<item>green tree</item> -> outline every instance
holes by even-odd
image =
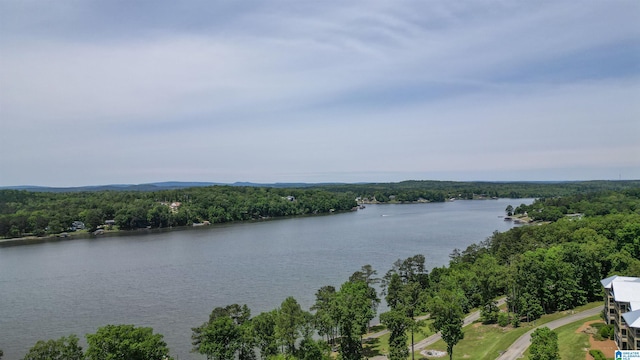
[[[56,234],[60,233],[64,231],[64,228],[61,222],[57,219],[52,219],[48,224],[47,228],[47,232],[50,234]]]
[[[230,360],[235,358],[237,353],[239,359],[249,360],[256,356],[251,352],[255,344],[253,333],[249,323],[250,315],[250,309],[245,305],[241,306],[237,304],[233,304],[224,308],[218,307],[213,310],[209,317],[209,320],[199,327],[192,329],[193,333],[192,335],[194,351],[217,360]]]
[[[258,343],[254,336],[253,329],[253,322],[249,321],[239,326],[240,336],[240,347],[238,353],[238,360],[257,360],[255,349]]]
[[[410,322],[411,320],[406,317],[406,313],[401,309],[393,309],[380,315],[380,320],[387,328],[390,332],[389,345],[389,351],[388,358],[391,360],[405,360],[409,355],[409,351],[407,345],[408,338],[407,335],[407,330],[410,326]]]
[[[532,360],[560,360],[558,344],[558,338],[556,333],[547,327],[542,327],[535,330],[531,335],[530,358]]]
[[[150,226],[154,228],[168,227],[170,222],[171,214],[168,206],[166,206],[161,204],[157,204],[151,208],[147,213],[147,220]]]
[[[475,276],[476,281],[478,282],[477,286],[481,297],[481,304],[486,304],[492,301],[499,295],[504,293],[507,282],[506,275],[507,271],[506,267],[499,264],[496,257],[488,254],[483,254],[476,258],[471,269]]]
[[[526,293],[519,297],[518,315],[515,316],[521,316],[526,317],[528,323],[529,322],[538,318],[544,314],[544,310],[541,305],[539,299],[528,293]]]
[[[117,211],[115,215],[115,220],[116,224],[120,229],[127,230],[133,230],[139,228],[143,228],[147,226],[147,212],[146,208],[140,202],[132,204],[128,204]]]
[[[300,347],[297,352],[297,358],[300,360],[330,360],[330,349],[327,343],[321,340],[315,340],[308,336],[303,339],[300,343]]]
[[[483,305],[480,310],[481,314],[481,319],[483,324],[493,324],[497,322],[500,311],[497,305],[497,302],[492,300]]]
[[[234,359],[236,353],[239,348],[239,330],[233,323],[232,319],[226,316],[222,316],[213,320],[198,328],[193,328],[194,350],[201,354],[207,355],[207,359],[224,360],[229,360]]]
[[[234,325],[238,327],[239,338],[238,359],[241,360],[253,360],[256,358],[254,349],[257,344],[253,335],[252,323],[250,320],[250,310],[246,304],[241,306],[237,304],[232,304],[226,308],[229,315],[233,321]]]
[[[380,282],[381,279],[374,277],[377,275],[377,271],[373,269],[371,265],[368,264],[361,267],[361,270],[354,272],[348,280],[353,281],[361,280],[365,282],[370,286],[374,285]]]
[[[78,343],[79,339],[76,335],[71,335],[67,337],[62,337],[58,340],[38,341],[28,352],[23,359],[26,360],[80,360],[84,359],[82,348]],[[0,357],[2,355],[0,350]]]
[[[326,337],[328,343],[333,343],[337,335],[337,316],[336,289],[332,286],[324,286],[316,292],[316,301],[311,308],[311,310],[316,312],[314,322],[319,335]]]
[[[283,301],[277,313],[276,320],[276,337],[284,347],[287,354],[293,355],[296,351],[295,343],[301,336],[305,320],[304,312],[294,297],[289,297]]]
[[[360,360],[362,357],[362,336],[366,333],[369,321],[374,318],[375,314],[371,305],[371,295],[369,287],[365,281],[360,280],[358,281],[349,281],[343,284],[336,296],[338,320],[339,327],[341,335],[340,348],[340,353],[343,360]]]
[[[278,346],[276,336],[276,321],[277,311],[274,310],[269,312],[264,312],[260,314],[252,319],[252,326],[255,342],[256,340],[256,345],[260,350],[261,359],[267,359],[271,356],[278,354]]]
[[[373,269],[371,265],[367,264],[367,265],[362,266],[360,271],[357,271],[350,276],[349,281],[362,281],[366,283],[368,287],[368,295],[370,299],[373,312],[377,314],[377,310],[379,303],[380,305],[380,300],[377,295],[377,292],[373,285],[377,284],[382,280],[375,277],[377,271]],[[370,328],[370,322],[367,327]]]
[[[632,255],[636,259],[640,258],[640,223],[627,222],[621,229],[616,231],[615,236],[617,243],[617,247],[625,250]]]
[[[86,354],[88,360],[112,360],[116,359],[143,360],[169,359],[169,350],[161,334],[154,334],[152,328],[148,327],[136,327],[133,325],[109,325],[99,328],[95,334],[86,334],[88,346]]]
[[[79,214],[80,215],[85,224],[86,228],[90,231],[95,231],[99,225],[103,225],[103,216],[101,211],[97,209],[88,209]]]
[[[507,216],[512,216],[513,214],[514,209],[512,205],[508,205],[505,210]]]
[[[440,331],[443,340],[447,345],[447,351],[451,360],[453,356],[453,349],[456,344],[465,337],[462,330],[464,313],[460,304],[462,303],[462,295],[454,290],[443,288],[435,296],[430,299],[429,306],[430,315],[433,320],[432,326],[436,331]]]
[[[425,256],[419,254],[403,260],[398,259],[394,264],[393,268],[385,275],[384,282],[386,286],[386,301],[390,308],[397,311],[397,315],[404,314],[407,320],[406,323],[411,334],[411,356],[414,357],[414,336],[416,331],[420,330],[421,322],[416,321],[416,317],[424,308],[426,294],[429,284],[429,279],[428,274],[425,268]]]

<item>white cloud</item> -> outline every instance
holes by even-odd
[[[143,19],[137,29],[133,20],[109,37],[107,32],[92,31],[91,22],[103,30],[110,24],[89,7],[55,12],[37,21],[48,24],[64,18],[49,35],[44,29],[28,28],[33,22],[17,16],[3,30],[0,88],[2,130],[0,151],[16,155],[0,157],[0,166],[25,170],[0,177],[0,184],[34,183],[42,169],[59,169],[75,163],[101,164],[79,178],[61,174],[57,184],[155,181],[154,176],[164,179],[277,181],[282,176],[293,182],[333,174],[351,179],[350,174],[418,174],[430,171],[547,169],[571,166],[593,167],[614,166],[640,167],[637,141],[640,93],[637,69],[615,69],[615,59],[602,55],[602,65],[592,59],[586,73],[575,69],[571,63],[608,47],[638,46],[640,5],[636,2],[592,3],[578,7],[574,2],[530,3],[425,2],[403,3],[381,1],[365,4],[283,3],[230,14],[227,21],[192,27],[179,22],[169,9],[162,20]],[[71,33],[74,23],[87,33],[81,36]],[[549,66],[573,76],[558,76],[548,71]],[[203,14],[180,14],[200,21]]]

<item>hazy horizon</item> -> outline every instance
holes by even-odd
[[[397,181],[368,181],[346,182],[337,181],[315,182],[305,182],[301,181],[285,182],[261,182],[241,181],[228,182],[206,181],[174,181],[170,180],[164,181],[157,181],[141,183],[108,183],[86,184],[66,186],[54,186],[38,184],[1,185],[0,189],[15,188],[27,188],[31,187],[38,188],[82,188],[118,186],[124,187],[133,186],[167,184],[167,183],[186,184],[225,185],[278,185],[298,184],[311,185],[334,184],[362,184],[385,183],[398,183],[408,181],[432,181],[451,182],[504,183],[562,183],[579,182],[602,181],[640,181],[640,179],[607,179],[551,180],[449,180],[443,179],[439,180],[435,179],[406,179]]]
[[[396,182],[409,179],[464,181],[555,181],[640,179],[640,2],[633,0],[583,3],[565,0],[551,2],[451,1],[305,2],[210,2],[197,0],[141,2],[113,1],[11,1],[0,1],[0,186],[30,185],[60,187],[86,186],[92,184],[140,184],[165,181],[282,183],[367,182]]]

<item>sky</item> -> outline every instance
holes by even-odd
[[[146,183],[163,181],[258,182],[393,182],[405,180],[508,181],[609,180],[640,179],[640,1],[447,1],[301,1],[297,0],[243,1],[0,0],[0,186],[32,185],[63,186]]]

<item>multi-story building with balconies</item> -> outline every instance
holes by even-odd
[[[608,324],[614,325],[615,341],[619,349],[624,350],[636,350],[640,349],[640,278],[633,277],[614,276],[601,280],[605,292],[605,305],[604,307],[605,319]]]

